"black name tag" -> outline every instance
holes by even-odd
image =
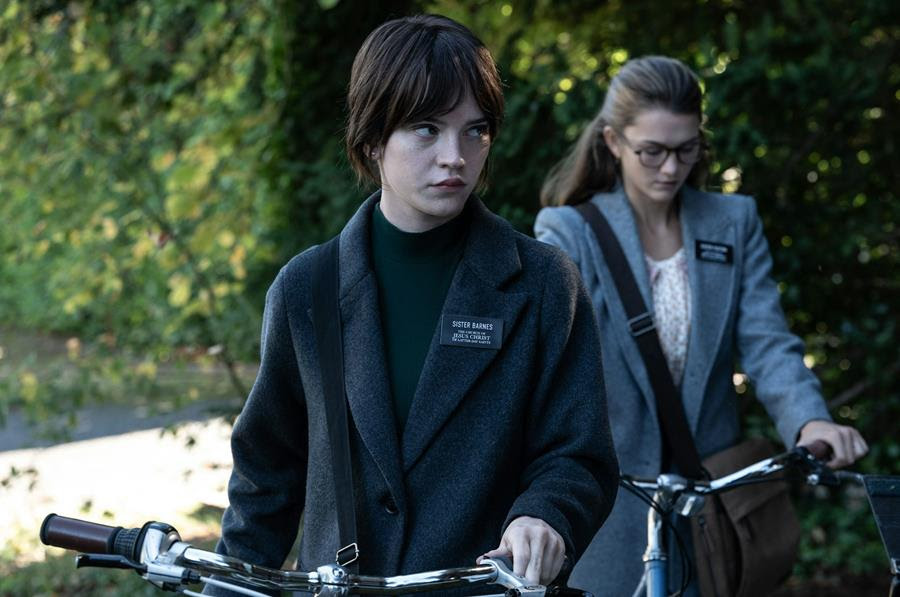
[[[700,240],[695,240],[695,253],[696,259],[706,261],[728,264],[733,263],[733,247],[730,245]]]
[[[440,344],[445,345],[492,349],[499,349],[501,345],[503,328],[503,320],[499,319],[459,315],[453,315],[443,314],[442,318]]]

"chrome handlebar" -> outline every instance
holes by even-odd
[[[716,479],[691,481],[682,476],[668,473],[659,475],[655,480],[634,478],[627,476],[622,477],[623,481],[634,487],[658,493],[662,496],[670,499],[687,496],[700,497],[700,505],[704,496],[721,492],[745,484],[765,481],[774,474],[791,469],[803,471],[807,483],[813,485],[837,485],[846,480],[862,483],[862,474],[832,470],[819,460],[806,448],[798,447],[786,452],[764,459],[732,473]]]
[[[527,580],[514,574],[503,560],[485,558],[476,566],[385,577],[350,574],[347,569],[336,563],[324,565],[311,572],[289,571],[250,564],[237,558],[203,550],[182,541],[177,531],[169,525],[148,522],[141,530],[140,537],[127,552],[109,547],[119,529],[50,515],[44,525],[51,529],[42,536],[46,543],[72,549],[87,549],[101,553],[80,553],[76,560],[78,567],[94,566],[134,569],[147,581],[165,590],[178,591],[186,595],[200,595],[183,586],[201,582],[253,597],[266,597],[260,590],[308,591],[323,597],[342,597],[349,594],[388,595],[493,584],[506,590],[504,594],[525,597],[543,597],[547,589],[540,585],[530,585]],[[100,533],[110,536],[109,540],[84,543],[78,540],[73,544],[70,535],[82,533]]]
[[[263,589],[271,589],[315,592],[320,595],[368,594],[375,595],[391,595],[400,592],[410,592],[456,588],[482,584],[496,584],[507,589],[518,589],[521,595],[544,595],[544,587],[529,586],[524,579],[515,575],[499,560],[484,559],[482,564],[467,568],[455,568],[411,574],[385,577],[349,574],[343,567],[333,563],[321,566],[312,572],[288,571],[252,565],[235,558],[195,548],[185,543],[175,543],[167,553],[167,560],[172,566],[193,570],[203,575],[226,577],[238,583]]]

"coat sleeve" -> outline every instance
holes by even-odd
[[[258,375],[245,405],[234,426],[231,440],[233,468],[228,487],[229,505],[223,516],[221,538],[216,549],[219,553],[235,557],[257,565],[280,568],[289,552],[295,538],[304,504],[307,460],[307,418],[299,371],[285,306],[284,275],[283,269],[267,292],[261,339],[261,361]]]
[[[509,512],[504,528],[515,518],[526,515],[544,520],[559,533],[565,542],[567,554],[571,561],[576,561],[611,510],[617,492],[618,466],[608,422],[600,352],[599,332],[591,303],[573,263],[558,250],[552,248],[553,262],[546,267],[540,317],[540,354],[532,400],[526,419],[526,444],[525,465],[520,477],[521,492]]]
[[[583,264],[582,249],[580,238],[582,234],[578,227],[584,225],[584,220],[575,210],[567,207],[545,207],[539,211],[534,224],[534,233],[537,240],[559,247],[573,260],[580,271]]]
[[[756,394],[774,421],[786,446],[793,446],[804,424],[815,419],[832,420],[822,397],[819,381],[803,362],[804,348],[802,341],[789,331],[780,303],[779,293],[771,276],[772,261],[754,200],[748,198],[744,232],[744,259],[736,323],[737,355],[741,365],[755,385]]]

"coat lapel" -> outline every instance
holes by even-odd
[[[707,381],[724,333],[725,325],[733,300],[737,265],[697,260],[695,245],[697,239],[731,246],[733,258],[737,261],[736,231],[733,222],[723,216],[715,201],[711,201],[706,194],[684,186],[681,212],[683,241],[686,253],[691,294],[691,327],[682,390],[685,412],[692,431],[696,433]]]
[[[654,306],[649,284],[649,277],[644,258],[644,251],[638,234],[635,216],[621,186],[609,194],[596,195],[592,200],[606,217],[626,257],[648,311],[654,314]],[[609,290],[605,293],[607,306],[610,311],[611,322],[616,331],[614,335],[619,345],[632,376],[639,386],[649,412],[655,417],[656,409],[655,397],[640,352],[628,326],[626,312],[614,280],[606,264],[606,259],[601,256],[601,250],[594,237],[593,231],[588,227],[585,233],[591,236],[596,254],[596,272],[604,288]]]
[[[373,208],[379,197],[377,192],[364,203],[342,231],[340,243],[340,305],[344,356],[345,386],[352,419],[368,451],[380,470],[394,497],[401,506],[405,496],[400,464],[400,453],[386,364],[376,279],[373,271],[370,240],[370,226]]]
[[[444,303],[442,314],[495,318],[503,320],[503,340],[500,349],[448,346],[440,344],[440,325],[439,321],[421,372],[402,439],[402,462],[404,471],[408,471],[421,456],[460,403],[505,345],[526,302],[526,295],[501,291],[502,285],[522,269],[513,229],[504,221],[490,213],[474,195],[468,202],[470,222],[466,246]]]

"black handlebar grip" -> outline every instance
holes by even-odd
[[[43,521],[40,531],[40,538],[43,544],[88,553],[111,554],[113,550],[115,537],[123,527],[113,527],[101,524],[50,514]]]
[[[832,449],[830,445],[823,440],[816,440],[804,447],[809,451],[812,456],[818,460],[827,461],[825,460],[830,460],[832,453]]]

